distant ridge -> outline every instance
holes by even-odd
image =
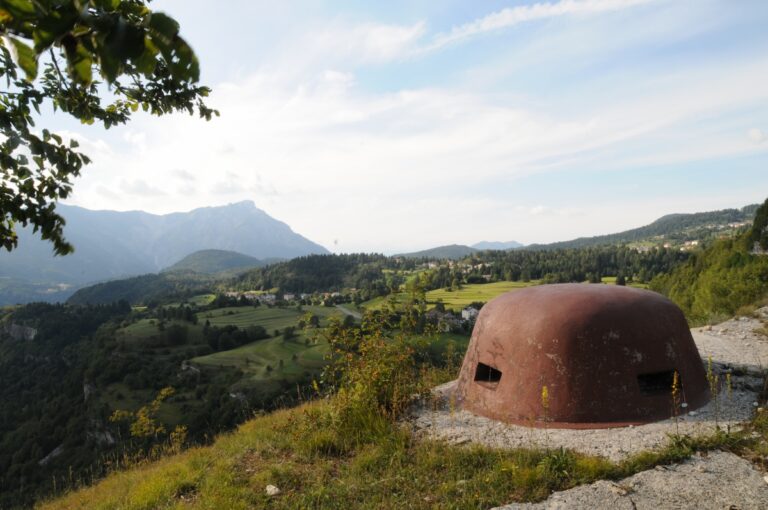
[[[498,242],[499,241],[491,242],[487,241],[483,241],[472,245],[470,246],[478,250],[507,250],[512,249],[521,248],[525,245],[516,241]]]
[[[86,284],[159,271],[198,251],[211,249],[231,251],[259,259],[287,259],[310,254],[328,254],[327,249],[294,232],[288,225],[273,218],[249,200],[220,207],[205,207],[186,212],[158,215],[137,211],[97,211],[59,204],[57,209],[67,221],[65,235],[75,247],[75,254],[63,257],[53,257],[50,243],[43,241],[27,227],[19,230],[19,247],[11,253],[0,251],[0,305],[39,300],[64,300],[77,288]],[[60,293],[62,285],[69,290]]]
[[[163,272],[190,271],[203,274],[215,274],[228,271],[246,270],[252,268],[265,266],[266,262],[251,256],[232,251],[222,250],[200,250],[185,257],[171,266],[164,269]]]
[[[760,204],[752,204],[738,209],[726,209],[707,212],[683,214],[672,214],[666,215],[645,226],[612,234],[580,238],[547,244],[535,244],[526,246],[525,249],[548,249],[581,248],[600,245],[619,244],[648,240],[655,237],[682,233],[685,229],[704,228],[710,225],[721,225],[730,223],[751,222]]]
[[[410,253],[394,255],[395,257],[412,258],[450,259],[460,259],[479,251],[479,250],[469,246],[452,244]]]

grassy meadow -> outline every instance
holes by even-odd
[[[483,284],[464,284],[460,289],[453,291],[442,289],[431,290],[425,294],[430,308],[441,299],[446,308],[451,308],[457,311],[476,301],[486,302],[501,294],[538,284],[538,281],[524,282],[509,282],[505,281]],[[359,306],[366,309],[373,310],[382,308],[389,300],[390,296],[378,297],[363,303]],[[393,295],[398,302],[403,302],[409,296],[404,292]]]
[[[220,326],[233,325],[242,329],[254,325],[263,326],[270,334],[276,329],[282,329],[286,327],[295,326],[300,318],[307,313],[311,312],[319,317],[322,325],[327,318],[333,315],[344,317],[344,312],[332,307],[310,306],[303,306],[300,311],[297,307],[278,308],[274,307],[260,306],[258,307],[226,307],[198,313],[198,320],[201,324],[208,320],[212,326]]]
[[[460,289],[452,291],[444,289],[431,290],[426,293],[428,308],[432,308],[438,301],[442,301],[446,308],[458,311],[464,308],[473,302],[487,302],[501,294],[540,284],[538,280],[526,282],[518,281],[505,281],[482,284],[464,284]],[[361,303],[360,307],[369,310],[381,309],[392,298],[389,296],[383,296]],[[409,296],[404,292],[394,294],[395,301],[400,303],[405,301]],[[616,277],[603,277],[601,281],[605,284],[616,284]],[[632,283],[627,286],[638,288],[648,288],[648,284],[638,283]]]
[[[281,337],[271,338],[254,342],[231,350],[219,352],[204,356],[193,358],[191,362],[210,369],[231,368],[241,370],[244,376],[237,385],[258,388],[260,393],[266,396],[283,388],[295,385],[299,381],[306,381],[307,377],[318,373],[324,365],[324,357],[328,350],[328,345],[324,343],[314,343],[306,344],[303,334],[292,339],[286,340]]]

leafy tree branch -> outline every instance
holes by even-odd
[[[204,103],[211,89],[198,85],[200,71],[198,60],[190,46],[179,34],[179,24],[167,14],[150,11],[149,0],[0,0],[0,116],[0,246],[9,251],[18,246],[17,227],[30,225],[45,239],[51,241],[56,254],[64,256],[75,249],[64,237],[64,220],[56,211],[56,201],[68,198],[72,191],[73,181],[91,160],[78,149],[77,140],[67,140],[45,129],[37,128],[34,118],[45,104],[70,115],[87,125],[99,123],[105,128],[127,123],[139,109],[157,116],[182,111],[208,120],[219,113]]]

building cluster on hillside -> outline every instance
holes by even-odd
[[[684,246],[680,247],[680,251],[688,251],[696,248],[700,245],[698,240],[692,240],[690,241],[685,241]]]
[[[324,300],[341,297],[341,292],[325,292],[313,294],[303,293],[287,293],[279,294],[260,291],[228,291],[223,294],[228,298],[235,299],[245,299],[252,302],[258,302],[262,304],[274,304],[280,301],[292,302],[312,300],[314,298],[318,300]],[[357,289],[350,289],[350,293],[354,294]]]
[[[435,308],[425,313],[425,318],[430,323],[436,325],[438,331],[445,333],[450,332],[456,332],[470,330],[473,326],[479,312],[475,307],[467,307],[461,310],[460,316],[450,311],[442,311]]]
[[[461,312],[461,318],[466,321],[474,321],[477,317],[480,311],[473,307],[465,307]]]

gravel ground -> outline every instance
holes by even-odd
[[[736,318],[718,325],[691,330],[703,360],[711,356],[715,371],[722,373],[732,371],[732,391],[730,395],[724,388],[718,400],[682,416],[676,421],[671,419],[643,425],[617,428],[580,430],[532,428],[503,423],[452,408],[451,396],[456,380],[436,388],[434,402],[413,409],[409,422],[416,433],[423,437],[442,439],[454,444],[475,443],[501,448],[541,446],[548,447],[565,447],[587,454],[603,456],[615,461],[619,461],[639,451],[660,448],[668,443],[668,434],[677,433],[694,435],[712,433],[716,426],[738,428],[740,422],[747,420],[753,415],[763,380],[758,376],[768,364],[768,337],[753,332],[764,325],[759,318]],[[768,307],[759,310],[760,318],[768,318]]]
[[[739,368],[755,374],[768,367],[768,337],[756,331],[764,326],[762,321],[768,321],[768,306],[757,311],[757,318],[749,317],[735,318],[714,326],[691,329],[696,344],[703,359],[711,356],[714,360],[729,364],[735,368]]]
[[[698,455],[680,464],[648,470],[616,482],[600,481],[553,494],[546,501],[539,503],[513,504],[501,507],[495,510],[553,510],[557,509],[586,510],[609,508],[614,510],[703,509],[725,509],[752,510],[768,509],[768,476],[764,477],[748,461],[730,453],[716,451],[704,456]]]

